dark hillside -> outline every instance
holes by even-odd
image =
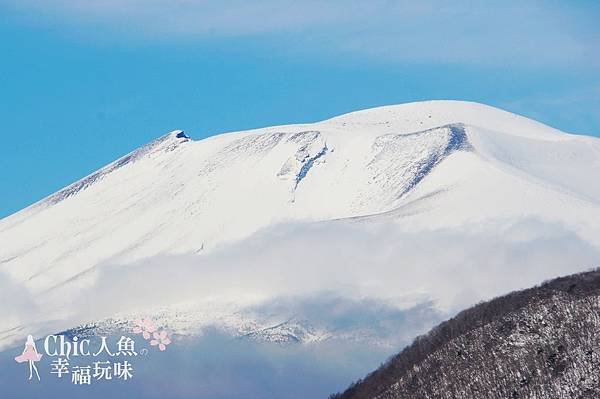
[[[600,398],[600,269],[553,280],[536,287],[512,293],[475,306],[460,313],[455,317],[441,324],[406,348],[364,379],[355,383],[343,393],[332,395],[334,399],[369,398],[466,398]]]

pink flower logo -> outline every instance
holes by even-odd
[[[146,318],[141,320],[136,320],[136,325],[133,329],[133,332],[137,334],[142,333],[144,338],[146,340],[150,339],[150,335],[158,330],[154,323],[150,320]]]
[[[136,326],[133,329],[133,333],[137,334],[141,333],[146,340],[150,340],[150,345],[159,347],[160,351],[165,351],[167,346],[171,343],[170,337],[168,335],[167,331],[163,329],[159,331],[155,324],[149,319],[145,318],[140,320],[139,319],[135,321]]]
[[[171,343],[171,342],[166,331],[164,330],[163,330],[159,332],[154,332],[153,337],[154,338],[150,342],[151,345],[154,346],[158,345],[160,350],[163,351],[167,348],[165,347]]]

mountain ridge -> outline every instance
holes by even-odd
[[[344,392],[331,395],[331,399],[365,399],[422,398],[463,398],[478,397],[495,398],[516,397],[558,398],[567,393],[576,398],[598,397],[598,377],[593,375],[593,369],[598,360],[596,329],[600,323],[598,315],[600,299],[600,269],[595,269],[587,272],[554,279],[531,288],[511,293],[479,304],[461,312],[451,319],[443,322],[424,335],[417,337],[414,342],[363,379],[354,383]],[[557,324],[561,317],[566,327]],[[537,345],[532,350],[523,345]],[[595,309],[597,314],[584,315]],[[552,318],[544,310],[552,310]],[[575,381],[570,373],[578,374]],[[466,362],[472,362],[467,370]],[[510,357],[510,364],[505,356]]]
[[[183,142],[191,141],[198,144],[207,140],[223,139],[235,135],[250,135],[279,128],[283,129],[298,126],[305,126],[302,124],[296,125],[280,125],[243,131],[229,132],[207,137],[201,140],[194,140],[185,134],[183,130],[175,130],[157,138],[120,157],[116,160],[80,179],[62,188],[55,193],[50,195],[23,209],[38,207],[46,201],[51,204],[60,199],[61,195],[72,196],[71,187],[73,192],[79,191],[78,185],[84,186],[88,183],[93,183],[94,177],[103,172],[109,173],[113,169],[121,167],[142,157],[146,151],[150,151],[162,143],[179,138]],[[419,107],[429,105],[453,106],[455,111],[462,106],[473,107],[485,110],[503,113],[508,121],[516,119],[520,122],[526,121],[528,125],[536,127],[535,131],[540,129],[544,134],[535,137],[551,139],[561,138],[565,139],[568,134],[528,118],[476,102],[452,100],[430,100],[403,104],[383,106],[367,109],[354,111],[327,119],[313,124],[321,124],[331,122],[341,122],[343,127],[357,117],[362,118],[366,116],[384,119],[385,117],[379,115],[387,113],[394,113],[398,108]],[[480,121],[465,122],[466,117],[457,116],[452,118],[453,122],[449,122],[443,125],[434,126],[423,129],[402,133],[406,135],[422,133],[427,130],[445,127],[445,125],[462,125],[469,124],[474,126],[481,125]],[[3,220],[13,216],[8,214]],[[583,138],[583,136],[570,135],[579,138]],[[504,121],[504,125],[511,122]],[[413,129],[420,129],[416,125]]]
[[[429,101],[359,111],[312,124],[286,125],[225,134],[194,141],[179,130],[166,134],[33,205],[0,221],[0,271],[27,293],[38,307],[48,310],[50,318],[71,306],[68,299],[93,285],[107,264],[127,266],[162,256],[204,256],[229,247],[278,225],[345,222],[376,226],[392,223],[399,232],[411,233],[478,228],[484,230],[499,221],[508,225],[531,219],[564,227],[589,245],[600,247],[600,187],[593,182],[600,171],[600,140],[565,134],[526,118],[480,104],[448,101]]]

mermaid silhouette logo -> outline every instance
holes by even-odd
[[[15,362],[22,363],[28,361],[30,374],[29,375],[29,380],[31,380],[33,376],[33,372],[34,370],[39,382],[40,378],[35,362],[39,362],[42,357],[42,354],[38,354],[35,342],[32,335],[28,335],[26,343],[23,351],[21,355],[15,357]]]

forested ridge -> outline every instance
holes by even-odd
[[[442,323],[426,334],[417,338],[413,343],[362,380],[353,383],[345,392],[331,395],[331,399],[375,398],[379,399],[410,398],[600,398],[600,269],[551,280],[536,287],[512,293],[475,306]]]

